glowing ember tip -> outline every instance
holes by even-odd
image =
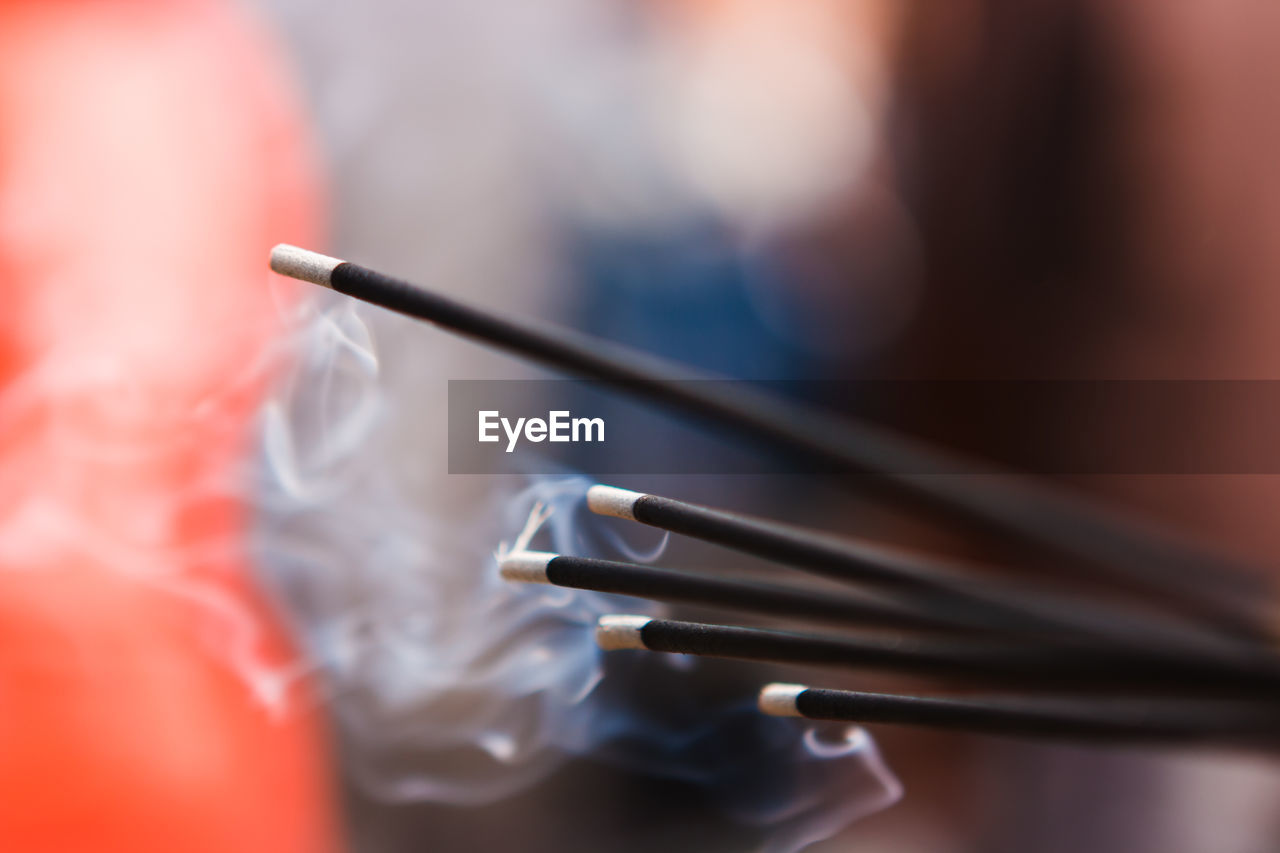
[[[635,520],[633,509],[636,502],[646,496],[642,493],[603,485],[596,485],[589,488],[587,494],[587,501],[588,507],[593,513],[630,520]]]
[[[553,553],[530,551],[521,551],[509,555],[502,559],[500,565],[501,576],[506,580],[530,583],[549,583],[547,576],[547,565],[559,555]]]
[[[598,646],[603,650],[608,651],[628,649],[646,649],[641,632],[643,628],[652,621],[650,617],[637,615],[605,615],[598,619],[595,638]]]
[[[340,259],[334,258],[286,244],[279,244],[272,249],[270,261],[271,270],[279,274],[327,287],[331,287],[331,275],[334,269],[344,262]]]
[[[780,683],[774,683],[765,686],[761,691],[758,698],[758,707],[764,713],[775,716],[802,716],[797,706],[797,700],[800,694],[809,689],[803,685]]]

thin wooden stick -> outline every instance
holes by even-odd
[[[864,473],[892,499],[991,528],[1083,560],[1113,578],[1127,581],[1231,630],[1254,636],[1272,636],[1264,584],[1220,556],[1190,548],[1161,533],[1135,528],[1078,501],[1019,478],[975,478],[944,475],[979,471],[971,462],[866,424],[848,421],[742,386],[727,390],[719,384],[694,381],[716,378],[668,361],[561,328],[504,316],[444,297],[367,268],[283,244],[272,251],[271,266],[276,272],[328,287],[339,292],[436,325],[572,374],[604,381],[622,392],[723,425],[773,448],[784,448],[830,466],[837,473]]]
[[[787,617],[851,626],[889,627],[910,630],[971,627],[971,623],[932,613],[882,597],[844,595],[638,566],[626,563],[527,551],[507,555],[501,562],[501,575],[509,580],[627,595],[658,601],[697,604],[713,608],[778,617]]]
[[[1280,677],[1261,675],[1252,677],[1179,658],[1158,659],[1109,651],[1051,648],[1027,644],[986,642],[965,638],[834,636],[671,620],[638,615],[605,615],[599,618],[595,638],[603,650],[634,649],[765,662],[877,670],[1019,689],[1065,689],[1126,694],[1145,692],[1193,696],[1209,693],[1253,698],[1280,695]]]
[[[1017,737],[1130,742],[1213,743],[1275,747],[1280,736],[1280,708],[1270,705],[1167,701],[1110,703],[1060,699],[1038,701],[1005,698],[961,699],[910,696],[821,689],[791,684],[770,684],[761,690],[759,708],[767,714],[861,723],[888,723]]]

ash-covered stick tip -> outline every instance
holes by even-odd
[[[271,249],[270,266],[273,271],[282,275],[331,288],[331,278],[333,270],[345,261],[287,244],[280,244]]]
[[[595,637],[598,646],[603,650],[608,651],[628,649],[646,649],[641,633],[644,627],[652,621],[651,617],[638,615],[604,615],[598,619]]]
[[[531,551],[520,551],[508,555],[500,561],[500,574],[506,580],[530,583],[549,583],[547,575],[547,565],[559,555],[554,553]]]
[[[634,507],[637,501],[646,494],[604,485],[594,485],[587,490],[587,501],[588,507],[593,513],[630,520],[635,520]]]
[[[783,683],[773,683],[765,686],[760,692],[758,699],[758,706],[761,711],[772,716],[802,716],[797,705],[798,696],[810,688],[803,685]]]

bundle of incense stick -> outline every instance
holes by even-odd
[[[500,571],[508,580],[606,592],[725,611],[738,619],[760,617],[802,624],[807,630],[778,630],[746,625],[692,622],[623,613],[599,618],[595,638],[604,651],[635,650],[849,670],[878,670],[999,691],[988,697],[945,698],[889,695],[771,683],[762,689],[758,705],[766,713],[820,720],[903,724],[1001,735],[1111,743],[1202,744],[1271,746],[1280,736],[1280,656],[1267,646],[1188,621],[1054,594],[1048,590],[993,582],[963,568],[901,550],[599,484],[588,491],[587,503],[592,512],[650,524],[777,560],[781,584],[543,552],[521,551],[503,557]],[[844,593],[799,582],[798,571],[814,571],[849,585]]]
[[[1131,525],[1023,478],[930,477],[900,473],[973,471],[974,465],[875,427],[848,422],[747,389],[687,380],[714,378],[604,341],[469,306],[363,267],[293,247],[279,246],[271,254],[274,270],[416,318],[577,376],[601,380],[623,393],[736,430],[746,438],[814,458],[878,484],[882,496],[905,506],[1002,533],[1053,552],[1074,556],[1085,584],[1103,595],[1015,581],[1006,573],[882,544],[601,485],[588,491],[590,510],[712,543],[776,563],[778,579],[767,582],[525,550],[505,557],[500,570],[509,580],[560,585],[724,611],[739,620],[784,621],[788,631],[737,624],[706,624],[619,614],[601,617],[596,638],[603,649],[636,649],[792,665],[881,670],[999,691],[997,695],[956,698],[897,696],[770,684],[759,695],[765,713],[857,722],[897,723],[1011,735],[1099,740],[1270,745],[1280,730],[1280,656],[1272,636],[1273,597],[1254,572],[1152,530]],[[824,578],[826,588],[805,580],[805,573]]]

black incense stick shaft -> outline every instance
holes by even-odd
[[[602,616],[596,635],[603,648],[642,648],[652,651],[769,662],[879,670],[1028,689],[1037,688],[1107,690],[1114,692],[1158,691],[1191,696],[1208,691],[1248,696],[1271,695],[1280,699],[1280,677],[1249,677],[1181,660],[1154,661],[1140,656],[1059,649],[1012,643],[997,644],[959,638],[843,637],[630,616]]]
[[[1021,737],[1153,742],[1206,742],[1275,745],[1280,731],[1280,707],[1251,704],[1162,701],[1112,703],[1065,700],[958,699],[892,695],[808,688],[789,685],[771,685],[761,692],[761,708],[773,714],[792,714],[811,719],[871,723],[889,723]]]
[[[272,265],[277,271],[325,284],[342,293],[423,320],[573,374],[604,381],[629,394],[727,426],[741,434],[830,464],[838,472],[868,474],[888,496],[995,529],[1082,559],[1235,630],[1266,636],[1270,630],[1257,608],[1262,586],[1219,556],[1194,550],[1161,534],[1134,528],[1068,497],[1043,489],[1022,478],[982,479],[938,475],[976,470],[972,464],[892,433],[782,401],[744,386],[730,392],[713,385],[697,385],[687,380],[714,378],[639,352],[561,328],[500,315],[455,301],[370,269],[288,247],[276,247]]]
[[[749,612],[766,616],[795,618],[852,626],[887,627],[914,630],[972,626],[962,620],[953,620],[944,615],[928,613],[888,598],[834,594],[824,591],[796,588],[659,569],[611,561],[535,552],[522,552],[503,560],[502,571],[507,579],[550,583],[559,586],[633,596],[658,601],[688,603],[726,610]]]

